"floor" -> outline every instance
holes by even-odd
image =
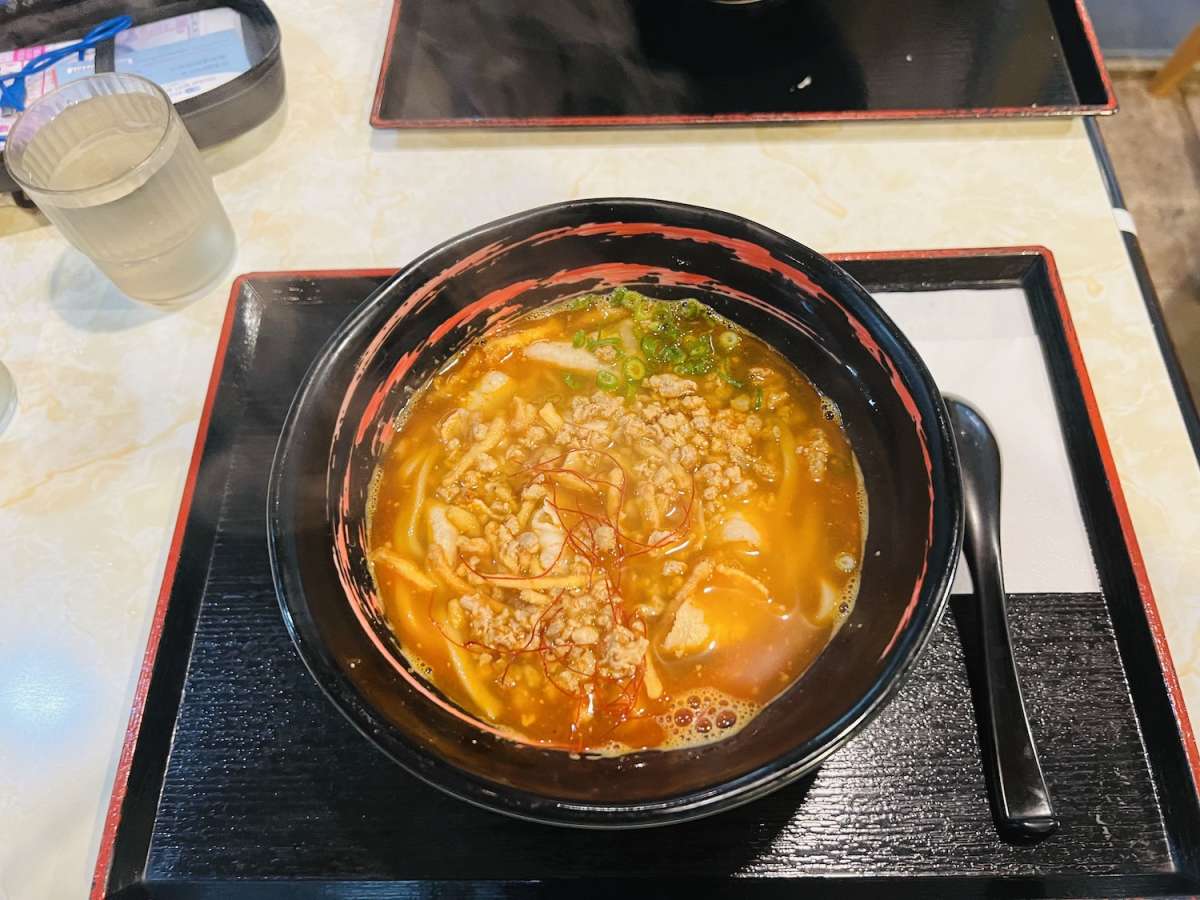
[[[1120,106],[1119,113],[1101,122],[1101,131],[1110,152],[1127,205],[1137,225],[1140,240],[1176,350],[1196,398],[1200,399],[1200,79],[1192,78],[1181,91],[1161,100],[1148,94],[1150,74],[1143,65],[1125,72],[1117,62],[1112,72]]]

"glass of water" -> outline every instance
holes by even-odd
[[[134,299],[161,304],[184,298],[207,286],[223,273],[235,250],[234,233],[194,143],[167,94],[153,82],[134,75],[107,73],[76,80],[32,102],[10,129],[4,157],[12,177],[72,244],[92,259],[120,290]]]

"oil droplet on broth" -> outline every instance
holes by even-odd
[[[412,668],[425,679],[431,679],[434,673],[434,668],[418,655],[410,650],[405,650],[404,655]]]
[[[819,402],[820,407],[823,418],[828,421],[837,422],[841,426],[841,416],[840,411],[834,402],[827,397],[821,396]]]
[[[704,688],[696,691],[674,704],[672,710],[657,717],[655,721],[661,726],[666,736],[660,747],[664,749],[680,749],[699,746],[729,737],[742,729],[761,710],[761,705],[745,701],[711,688]]]

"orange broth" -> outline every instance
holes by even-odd
[[[805,671],[830,640],[855,603],[865,530],[866,502],[858,467],[836,409],[798,370],[763,342],[694,301],[660,301],[620,288],[607,296],[588,295],[527,315],[469,345],[413,397],[396,421],[397,433],[376,474],[369,521],[370,561],[387,620],[413,667],[462,708],[516,739],[578,751],[613,753],[694,745],[731,735]]]

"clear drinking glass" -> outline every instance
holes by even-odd
[[[8,136],[4,155],[11,175],[50,220],[130,298],[161,304],[193,294],[217,278],[231,260],[235,246],[233,231],[197,149],[166,93],[151,81],[129,74],[105,73],[76,80],[34,101],[15,123]]]

